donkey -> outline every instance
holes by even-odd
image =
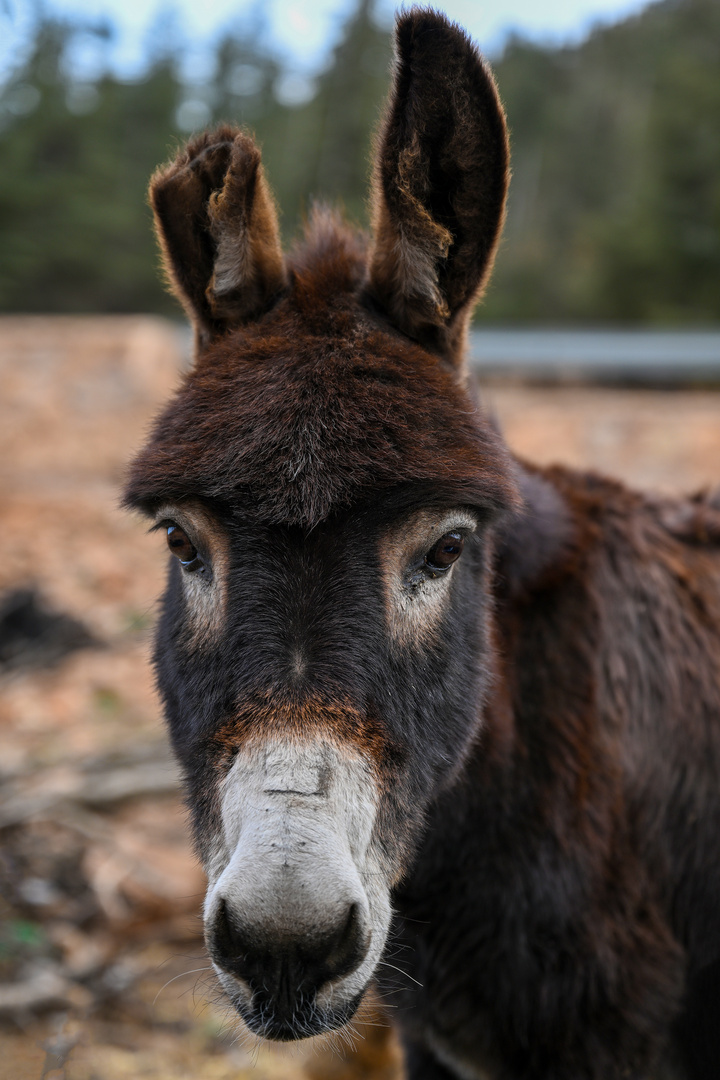
[[[467,320],[489,274],[502,224],[508,177],[507,129],[492,76],[467,35],[439,13],[415,7],[397,19],[394,85],[378,140],[372,190],[373,232],[369,242],[324,208],[313,212],[302,241],[284,258],[272,199],[253,140],[229,125],[197,136],[151,180],[151,200],[168,275],[195,326],[196,362],[130,469],[124,501],[163,529],[172,555],[154,652],[157,678],[208,884],[203,918],[207,946],[222,987],[251,1032],[272,1040],[297,1040],[346,1025],[371,985],[393,1004],[410,1080],[645,1080],[672,1061],[689,1076],[717,1076],[718,1022],[711,1003],[720,970],[720,510],[708,499],[653,501],[599,476],[517,462],[482,409],[464,361]]]

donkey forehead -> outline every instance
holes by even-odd
[[[260,324],[229,335],[204,354],[158,422],[149,442],[132,467],[125,501],[150,513],[161,503],[196,497],[221,500],[267,522],[312,527],[336,509],[346,507],[374,491],[408,482],[427,482],[444,486],[451,498],[471,504],[502,507],[515,501],[507,450],[475,400],[454,374],[422,349],[381,330],[361,318],[328,316],[324,334],[316,318],[308,328],[288,304]]]

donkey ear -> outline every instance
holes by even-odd
[[[426,9],[414,9],[398,18],[396,29],[396,59],[394,85],[379,137],[373,184],[374,241],[369,270],[370,292],[403,331],[457,363],[461,361],[465,330],[473,304],[489,276],[504,217],[509,155],[504,117],[492,75],[467,35],[442,15]]]
[[[285,285],[285,273],[275,206],[263,173],[259,151],[250,137],[228,126],[192,139],[173,162],[157,171],[151,180],[150,197],[166,269],[172,287],[195,324],[199,344],[203,346],[221,331],[262,314]]]

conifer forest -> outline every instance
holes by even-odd
[[[283,230],[289,243],[312,199],[338,201],[352,220],[365,224],[369,148],[389,79],[391,29],[376,22],[371,0],[359,0],[348,13],[338,45],[312,79],[286,70],[251,18],[215,43],[213,72],[200,83],[183,75],[183,44],[160,28],[141,77],[129,81],[108,67],[90,80],[72,65],[78,42],[93,40],[97,52],[112,38],[112,26],[71,24],[37,12],[30,46],[0,89],[0,310],[6,312],[161,313],[178,316],[180,310],[162,289],[145,192],[150,174],[191,131],[222,119],[248,126],[262,145],[267,174],[283,213]],[[659,0],[623,22],[598,27],[573,47],[551,47],[512,37],[493,63],[512,133],[513,175],[507,225],[492,284],[477,319],[495,323],[708,325],[720,317],[720,8],[716,0]]]

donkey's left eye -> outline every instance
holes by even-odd
[[[430,571],[441,572],[446,571],[460,556],[463,550],[464,538],[461,533],[453,531],[443,535],[425,556],[425,565]]]
[[[197,550],[181,527],[174,524],[167,524],[167,541],[169,549],[179,560],[184,569],[190,572],[198,570],[203,566],[203,562],[198,556]]]

